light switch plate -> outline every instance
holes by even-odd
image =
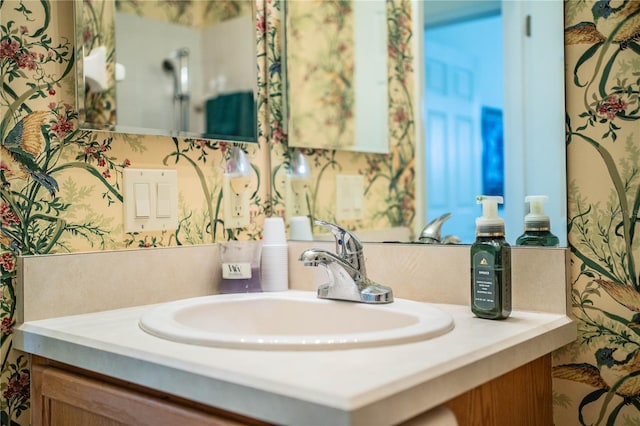
[[[336,175],[336,220],[340,221],[345,220],[359,220],[363,218],[364,177],[360,175]]]
[[[169,169],[123,169],[123,195],[124,217],[124,232],[133,232],[175,230],[178,226],[178,216],[177,171]],[[138,184],[148,185],[148,191],[142,191],[147,199],[136,199],[136,188]],[[148,217],[140,217],[140,206],[144,212]],[[137,195],[140,196],[140,190]]]

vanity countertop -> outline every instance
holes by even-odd
[[[177,343],[152,336],[139,329],[138,318],[155,304],[25,322],[15,329],[14,344],[20,350],[224,409],[279,424],[388,424],[403,421],[571,342],[576,338],[576,326],[566,314],[516,311],[505,321],[494,321],[475,318],[466,305],[434,304],[454,316],[455,329],[446,334],[426,341],[371,348],[315,351],[266,351],[213,348]]]

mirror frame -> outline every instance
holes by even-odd
[[[73,0],[75,59],[75,101],[78,114],[78,128],[82,130],[95,131],[104,131],[122,134],[127,134],[174,137],[208,140],[231,143],[259,143],[260,130],[259,115],[259,88],[258,81],[260,77],[258,63],[258,49],[255,31],[259,16],[259,11],[255,0],[250,1],[252,9],[253,35],[255,48],[252,57],[252,61],[256,72],[253,87],[254,111],[255,109],[254,122],[255,137],[233,136],[181,131],[166,129],[156,129],[114,124],[108,122],[103,125],[90,122],[86,120],[85,98],[84,62],[85,52],[82,34],[83,23],[83,9],[85,0]],[[116,107],[110,111],[117,113]]]

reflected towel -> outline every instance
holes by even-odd
[[[255,138],[256,134],[256,121],[255,104],[252,91],[246,91],[220,95],[214,98],[207,100],[205,104],[206,112],[206,132],[221,138],[225,138],[233,139],[234,137],[251,138]]]

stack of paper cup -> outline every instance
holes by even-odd
[[[313,239],[312,234],[310,222],[309,218],[306,216],[295,216],[290,218],[289,222],[290,228],[290,240],[310,241]]]
[[[265,219],[263,237],[261,259],[261,286],[263,291],[284,291],[288,290],[288,250],[284,222],[282,218],[278,217],[270,217]]]

